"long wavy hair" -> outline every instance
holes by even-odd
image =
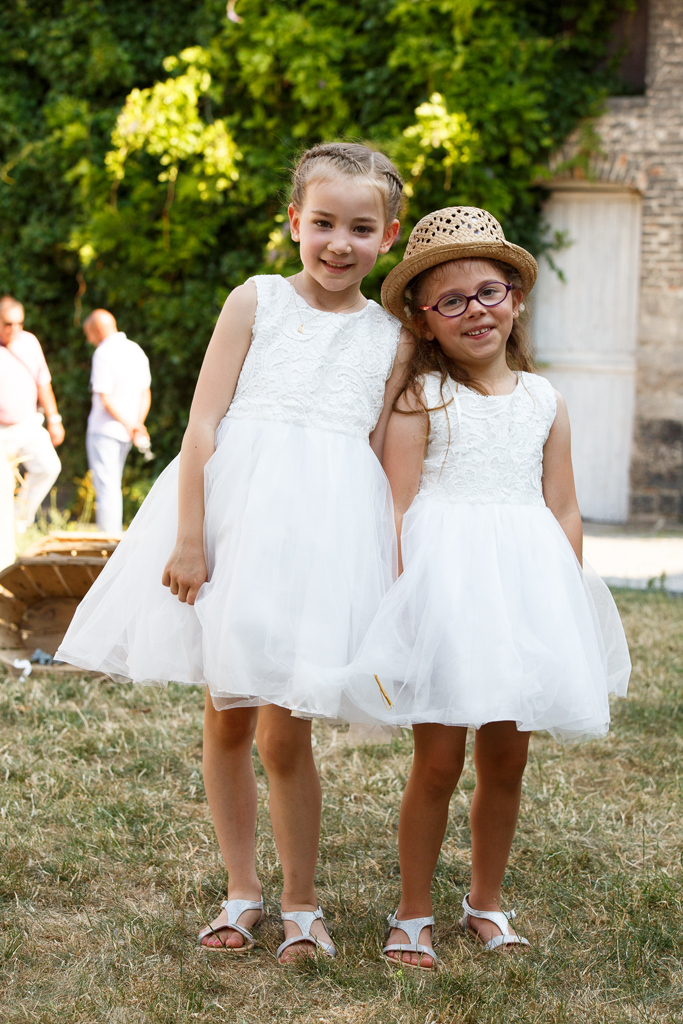
[[[405,385],[394,403],[395,411],[410,415],[431,412],[443,408],[453,400],[444,398],[443,388],[449,378],[483,395],[488,394],[484,386],[469,373],[466,368],[446,355],[437,340],[428,340],[424,335],[426,324],[420,307],[427,283],[434,274],[450,263],[460,261],[454,260],[427,269],[410,281],[406,289],[406,295],[411,316],[411,329],[415,339],[414,352],[408,368]],[[511,333],[506,344],[506,360],[510,369],[518,371],[535,372],[531,351],[531,337],[529,327],[529,311],[525,310],[514,320]],[[441,376],[440,387],[441,404],[430,408],[425,403],[421,387],[424,375],[437,372]],[[517,270],[509,264],[493,259],[485,260],[495,267],[513,287],[523,292],[521,276]],[[410,393],[409,409],[398,407],[398,403],[406,393]]]

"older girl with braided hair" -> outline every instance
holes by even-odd
[[[322,796],[311,748],[311,718],[322,717],[373,725],[381,713],[382,696],[375,685],[352,699],[335,679],[353,656],[396,569],[390,492],[380,462],[386,425],[401,385],[411,337],[396,318],[361,293],[361,282],[396,239],[403,184],[395,168],[384,155],[360,144],[328,143],[305,152],[295,170],[289,214],[292,238],[299,243],[303,271],[287,279],[278,275],[255,276],[231,292],[218,319],[201,370],[180,455],[160,476],[115,554],[80,607],[58,654],[65,661],[133,682],[206,684],[203,779],[229,881],[228,897],[219,916],[198,936],[203,948],[239,954],[254,948],[251,931],[263,917],[263,900],[255,860],[257,792],[251,751],[254,736],[270,782],[270,812],[285,882],[281,902],[285,939],[277,953],[280,962],[318,950],[335,955],[314,890]]]

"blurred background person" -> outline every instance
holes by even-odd
[[[149,435],[144,425],[151,403],[151,378],[148,358],[140,346],[126,337],[125,333],[118,331],[115,317],[108,310],[96,309],[84,320],[83,329],[88,342],[94,346],[91,377],[92,403],[86,434],[86,450],[96,498],[96,520],[98,529],[111,534],[121,534],[123,504],[121,484],[125,460],[133,444],[142,449],[149,449]]]
[[[37,510],[60,474],[61,464],[55,449],[64,439],[64,430],[51,383],[51,376],[40,344],[36,336],[24,330],[24,309],[21,303],[8,294],[0,298],[0,448],[4,457],[13,463],[19,463],[23,469],[23,482],[14,503],[15,530],[22,534],[34,520]],[[40,405],[45,416],[37,410]]]

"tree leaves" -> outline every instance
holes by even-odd
[[[288,171],[300,150],[325,138],[367,139],[396,158],[406,177],[410,199],[401,245],[381,259],[367,281],[366,292],[377,298],[382,277],[399,258],[410,227],[429,210],[452,204],[484,205],[500,218],[510,239],[538,251],[544,246],[537,181],[550,153],[584,117],[595,113],[612,80],[604,59],[611,22],[632,0],[347,0],[239,0],[228,19],[224,0],[18,0],[0,10],[4,54],[0,69],[0,285],[26,303],[27,324],[44,342],[67,425],[66,480],[84,471],[83,434],[89,401],[87,382],[90,356],[78,322],[96,304],[112,308],[122,328],[148,351],[154,375],[150,426],[159,469],[178,449],[198,368],[216,315],[229,290],[255,272],[295,272],[299,261],[286,229]]]

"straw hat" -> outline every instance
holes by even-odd
[[[403,260],[388,275],[383,284],[381,295],[384,307],[410,328],[411,322],[407,309],[405,290],[412,279],[428,268],[447,261],[467,258],[496,259],[510,264],[520,272],[524,293],[528,294],[536,280],[538,269],[535,259],[524,249],[507,241],[499,222],[485,210],[471,207],[454,206],[431,213],[418,222],[411,233]]]

